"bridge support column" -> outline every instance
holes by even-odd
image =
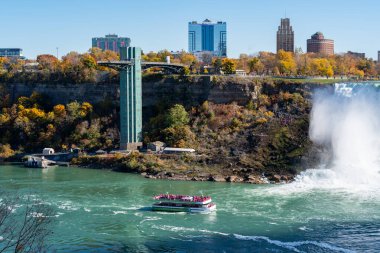
[[[120,149],[135,150],[142,145],[142,83],[141,60],[141,49],[136,47],[122,47],[120,50],[120,55],[121,61],[130,61],[133,63],[126,69],[120,71]]]

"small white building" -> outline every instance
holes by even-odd
[[[150,143],[147,145],[147,149],[152,151],[154,152],[158,152],[162,150],[163,150],[166,145],[165,143],[159,141],[155,141],[155,142]]]
[[[245,70],[236,70],[235,74],[236,76],[240,76],[244,77],[248,75],[247,74]]]
[[[54,149],[52,148],[44,148],[42,153],[44,154],[42,155],[51,155],[55,153]]]
[[[176,154],[191,153],[195,153],[195,150],[190,148],[177,148],[168,147],[164,148],[162,153],[165,154]]]

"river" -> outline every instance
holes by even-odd
[[[22,195],[28,195],[51,204],[57,212],[52,227],[54,233],[48,241],[52,251],[61,252],[373,252],[380,250],[380,194],[378,189],[358,189],[311,186],[304,180],[287,185],[260,185],[154,180],[146,179],[138,175],[125,174],[102,170],[57,167],[43,170],[26,168],[15,166],[0,166],[0,188]],[[168,192],[187,194],[210,194],[217,205],[217,212],[209,214],[162,213],[149,211],[153,195]]]

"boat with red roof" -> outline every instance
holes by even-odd
[[[210,212],[216,210],[216,205],[212,201],[211,196],[192,196],[186,195],[164,194],[158,195],[153,197],[157,202],[152,205],[152,210],[155,211],[178,212]]]

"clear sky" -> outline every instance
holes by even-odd
[[[252,54],[261,51],[275,51],[276,45],[276,31],[282,17],[286,16],[290,18],[295,32],[295,44],[306,52],[306,40],[314,33],[318,31],[323,32],[326,38],[335,40],[336,53],[350,51],[365,52],[369,57],[377,58],[377,52],[380,48],[380,0],[374,0],[5,0],[0,2],[0,47],[18,47],[23,48],[25,57],[34,58],[39,54],[49,53],[55,55],[58,46],[60,56],[71,51],[86,52],[91,46],[91,38],[113,33],[131,38],[133,46],[139,46],[145,51],[155,51],[163,49],[174,50],[187,50],[187,39],[188,29],[187,25],[189,21],[202,21],[206,18],[216,21],[226,21],[228,33],[228,56],[233,57],[238,57],[240,53]]]

